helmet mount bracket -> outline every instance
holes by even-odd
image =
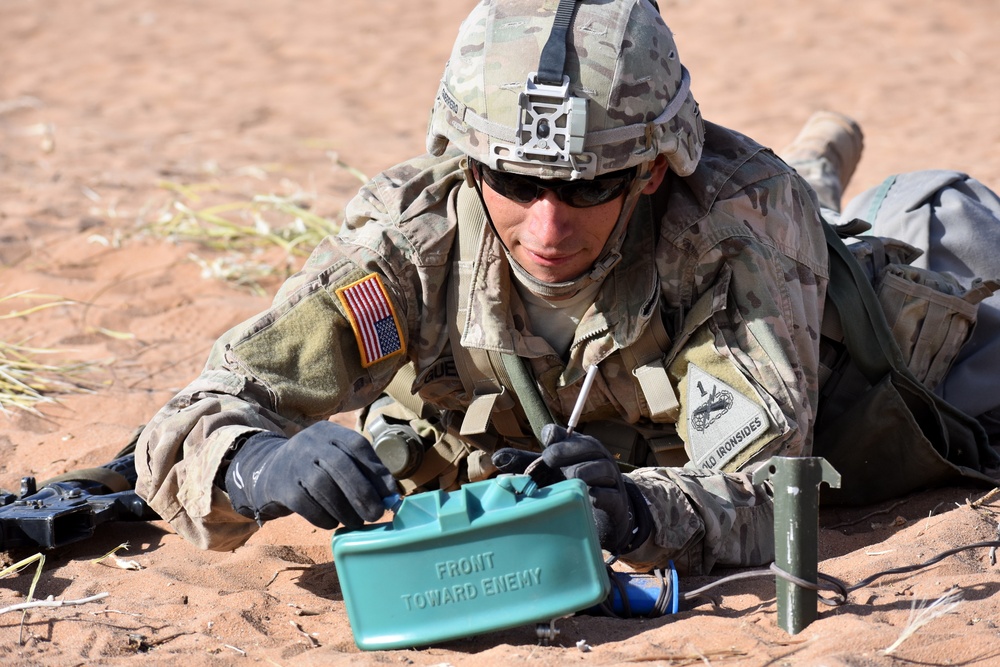
[[[561,85],[543,84],[539,80],[535,72],[529,75],[524,90],[519,97],[520,114],[516,135],[516,143],[512,145],[499,143],[494,146],[493,154],[496,161],[503,161],[504,157],[516,162],[551,163],[553,167],[570,168],[570,180],[592,176],[596,162],[593,155],[583,153],[587,122],[587,99],[569,95],[569,77],[564,75]]]
[[[579,0],[560,0],[551,32],[540,56],[538,70],[529,74],[523,91],[519,97],[520,112],[515,145],[498,144],[493,150],[494,166],[506,156],[516,162],[548,163],[557,168],[568,168],[570,180],[593,177],[596,163],[595,155],[583,153],[587,124],[587,99],[573,96],[569,92],[570,79],[565,73],[565,63],[571,22]]]

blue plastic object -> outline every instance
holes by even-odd
[[[539,489],[527,476],[515,475],[469,484],[454,492],[433,491],[403,498],[392,522],[336,531],[332,539],[333,556],[355,640],[360,649],[373,650],[420,646],[526,624],[545,622],[591,607],[608,597],[610,584],[599,545],[585,483],[572,479]]]
[[[679,611],[680,601],[678,575],[671,561],[668,569],[663,572],[663,580],[658,576],[650,574],[637,574],[615,571],[614,576],[618,584],[612,587],[610,602],[614,613],[624,617],[675,614]],[[624,592],[625,600],[621,599]]]

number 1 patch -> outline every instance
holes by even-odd
[[[402,332],[394,309],[379,275],[372,273],[356,282],[336,290],[337,295],[343,304],[354,331],[361,354],[361,365],[366,368],[388,357],[402,352]]]
[[[694,364],[689,364],[687,381],[688,435],[694,462],[700,468],[721,469],[723,465],[742,451],[766,432],[770,423],[766,411],[760,406],[726,383],[704,371]]]

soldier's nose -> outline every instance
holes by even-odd
[[[560,200],[553,191],[544,191],[544,193],[532,203],[530,208],[534,234],[541,240],[551,243],[557,242],[573,233],[572,222],[572,208]]]

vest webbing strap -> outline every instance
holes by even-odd
[[[623,362],[636,379],[649,410],[652,421],[659,423],[675,423],[680,409],[677,397],[664,364],[664,359],[671,346],[671,341],[663,322],[661,311],[658,304],[653,307],[653,311],[646,326],[635,341],[620,350]],[[639,200],[632,215],[636,225],[639,220],[648,220],[652,226],[655,238],[658,227],[650,209],[650,197],[643,196]]]
[[[514,410],[519,401],[531,426],[532,431],[539,440],[542,426],[553,421],[530,375],[519,357],[498,352],[461,346],[461,337],[468,315],[465,308],[469,301],[472,284],[471,274],[476,254],[482,245],[486,225],[485,214],[478,196],[472,187],[467,183],[461,186],[457,197],[458,224],[456,228],[458,255],[453,261],[452,287],[449,291],[449,322],[452,351],[458,372],[467,391],[473,398],[464,418],[460,433],[466,435],[483,434],[491,423],[502,436],[520,439],[526,437]]]
[[[1000,290],[1000,281],[996,280],[987,280],[975,279],[962,299],[974,305],[979,303],[984,299],[989,297]]]
[[[422,417],[425,405],[419,396],[413,392],[412,387],[416,377],[416,372],[412,362],[408,362],[399,369],[385,390],[392,398],[417,416]]]
[[[512,387],[521,403],[536,439],[542,443],[541,430],[546,424],[554,423],[554,419],[543,401],[533,380],[525,367],[524,361],[519,356],[508,354],[501,354],[501,360]]]
[[[621,349],[622,358],[638,382],[649,408],[652,420],[661,423],[674,423],[679,413],[679,403],[663,362],[663,358],[670,345],[670,339],[665,329],[659,309],[656,309],[639,338],[630,345]]]

